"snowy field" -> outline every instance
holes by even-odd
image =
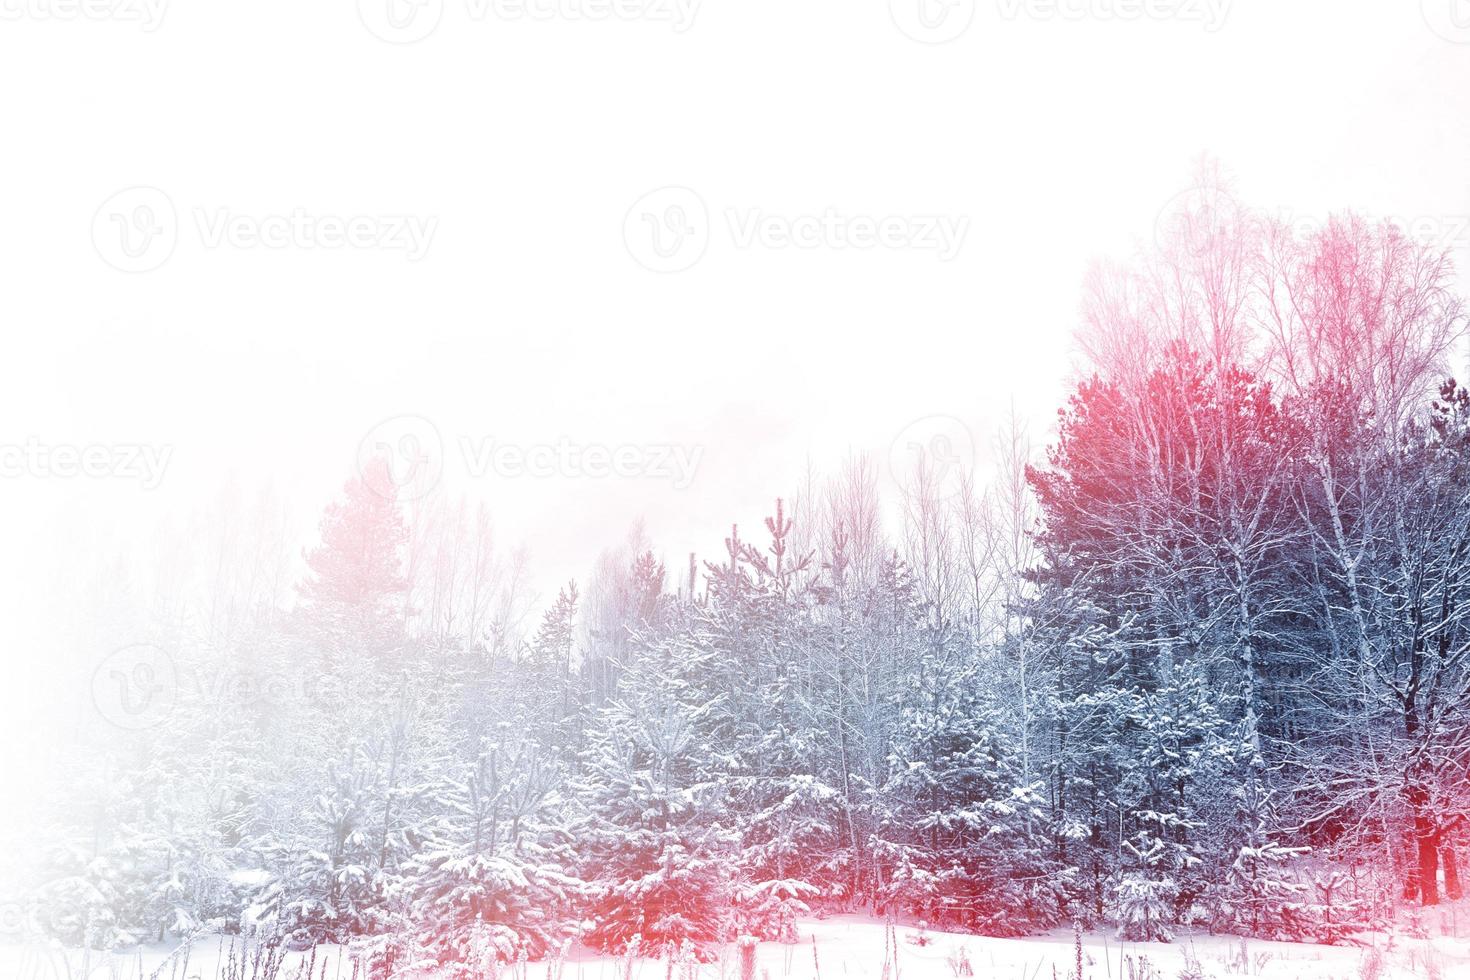
[[[1076,951],[1072,934],[1064,930],[1025,939],[998,939],[898,925],[891,933],[883,922],[859,915],[838,915],[799,923],[801,941],[791,945],[769,942],[757,945],[757,980],[842,980],[849,977],[900,980],[954,980],[965,977],[1017,980],[1066,980],[1074,974]],[[1103,934],[1083,937],[1084,980],[1190,980],[1194,978],[1262,977],[1271,980],[1366,980],[1400,977],[1454,980],[1470,977],[1470,942],[1442,937],[1429,940],[1386,937],[1378,948],[1263,942],[1216,936],[1182,936],[1173,944],[1123,943]],[[272,978],[232,973],[221,967],[218,941],[200,941],[185,958],[169,948],[155,947],[126,955],[101,956],[16,945],[0,946],[0,979],[11,980],[292,980],[304,974],[304,963],[295,956]],[[632,962],[583,948],[574,948],[563,962],[525,965],[523,980],[666,980],[672,971],[668,960],[639,959]],[[349,980],[353,975],[353,960],[342,950],[319,951],[311,970],[312,980]],[[738,950],[731,944],[714,961],[697,967],[702,980],[736,980],[740,974]],[[507,968],[508,980],[521,980],[522,968]]]

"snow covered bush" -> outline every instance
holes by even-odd
[[[908,911],[939,922],[952,922],[998,935],[1016,935],[1054,923],[1060,909],[1050,860],[1049,822],[1036,786],[1025,784],[1004,729],[1002,711],[986,700],[980,664],[963,667],[926,662],[909,678],[910,693],[894,732],[887,778],[877,799],[881,815],[876,848],[888,866],[885,898]]]
[[[1171,872],[1170,849],[1163,840],[1143,829],[1132,841],[1125,842],[1125,848],[1132,859],[1132,865],[1121,877],[1116,889],[1116,913],[1119,924],[1119,938],[1136,942],[1167,942],[1172,939],[1178,886]]]
[[[796,920],[811,913],[811,909],[805,900],[821,893],[817,887],[801,880],[786,879],[760,882],[738,886],[736,897],[738,927],[742,932],[773,941],[793,943],[798,939],[795,927]]]
[[[661,643],[640,649],[638,659],[625,667],[623,697],[601,711],[583,759],[580,786],[586,813],[573,831],[580,842],[579,865],[589,887],[589,911],[594,924],[587,940],[605,949],[622,949],[637,935],[645,947],[673,949],[686,940],[700,946],[730,938],[739,832],[726,825],[720,758],[712,738],[722,703],[701,691],[696,681],[709,659],[704,650],[681,643]]]
[[[438,819],[428,827],[419,850],[405,865],[398,890],[419,946],[445,965],[458,967],[490,957],[509,962],[522,953],[539,957],[562,943],[582,884],[567,871],[574,858],[566,834],[558,826],[565,804],[558,791],[563,777],[559,764],[534,742],[502,726],[497,740],[484,745],[475,761],[457,777],[444,780],[431,791]]]

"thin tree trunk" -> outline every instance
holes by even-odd
[[[1414,869],[1414,877],[1422,906],[1437,905],[1439,901],[1438,886],[1438,870],[1439,860],[1438,833],[1431,814],[1427,813],[1427,802],[1423,789],[1416,789],[1410,792],[1414,815],[1413,821],[1414,841],[1417,860]]]
[[[1418,837],[1418,873],[1422,906],[1433,906],[1439,904],[1438,887],[1438,848],[1432,835]]]
[[[1458,863],[1455,849],[1451,844],[1443,843],[1440,849],[1444,868],[1445,894],[1452,901],[1456,901],[1463,897],[1463,891],[1458,872]]]

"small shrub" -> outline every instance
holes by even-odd
[[[958,944],[951,948],[945,959],[954,978],[968,978],[974,975],[973,967],[968,955],[967,948],[962,944]]]
[[[756,980],[756,949],[758,941],[756,937],[749,935],[739,937],[738,944],[740,959],[740,980]]]
[[[1384,969],[1384,958],[1382,950],[1376,947],[1367,949],[1359,968],[1359,980],[1382,980]]]
[[[1140,955],[1136,957],[1132,955],[1125,955],[1124,960],[1125,974],[1126,980],[1159,980],[1159,972],[1146,955]]]

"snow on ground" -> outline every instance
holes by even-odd
[[[960,954],[968,959],[974,980],[1066,980],[1074,972],[1075,954],[1073,934],[1065,930],[1027,939],[1001,939],[922,929],[913,924],[895,926],[896,958],[884,954],[893,944],[884,922],[861,915],[837,915],[801,921],[797,944],[761,943],[757,948],[757,979],[765,980],[957,980]],[[1268,942],[1206,935],[1182,936],[1172,944],[1122,943],[1105,934],[1084,935],[1084,980],[1181,980],[1190,961],[1199,964],[1199,978],[1274,980],[1372,980],[1374,952],[1366,948]],[[155,980],[220,980],[218,940],[200,940],[190,952],[187,967],[165,947],[150,947],[124,955],[65,953],[36,946],[0,945],[0,980],[146,980],[162,967]],[[1431,941],[1383,937],[1381,978],[1424,978],[1428,980],[1470,979],[1470,942],[1440,937]],[[559,980],[624,980],[627,965],[624,959],[576,947],[560,966]],[[313,979],[344,980],[352,978],[352,962],[343,950],[318,951]],[[713,962],[699,966],[700,980],[739,980],[739,955],[732,943]],[[641,959],[634,962],[629,980],[670,980],[668,961]],[[501,980],[557,980],[556,965],[529,963],[524,977],[505,977]],[[296,980],[299,960],[294,956],[274,980]]]

